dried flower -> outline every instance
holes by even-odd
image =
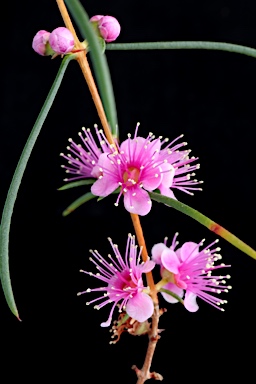
[[[66,54],[72,51],[74,47],[74,39],[72,34],[67,28],[63,27],[58,27],[52,31],[49,37],[49,43],[54,52],[58,54]]]
[[[182,143],[171,147],[175,140],[165,148],[161,149],[162,144],[167,142],[167,139],[161,141],[162,137],[156,138],[151,132],[146,139],[138,136],[137,133],[139,124],[138,123],[135,132],[134,138],[129,134],[127,139],[117,149],[112,146],[109,147],[112,153],[104,153],[99,157],[98,164],[101,173],[97,181],[91,186],[91,191],[94,195],[103,197],[107,196],[120,187],[120,191],[115,205],[118,205],[121,195],[124,194],[124,203],[125,207],[129,212],[141,215],[145,215],[151,210],[152,202],[147,191],[153,191],[160,188],[161,193],[174,197],[173,193],[169,188],[177,188],[191,194],[190,189],[201,189],[194,186],[201,182],[188,180],[193,174],[187,174],[190,169],[195,170],[199,165],[189,167],[189,163],[196,160],[195,158],[188,159],[189,150],[180,152],[176,150],[187,143]]]
[[[36,53],[40,54],[38,55],[46,56],[50,55],[54,53],[50,47],[49,44],[49,40],[50,32],[43,30],[41,30],[37,32],[33,39],[32,43],[32,47]]]
[[[175,250],[178,242],[176,242],[177,234],[176,234],[169,249],[166,245],[166,238],[164,243],[159,243],[153,246],[152,251],[152,259],[161,266],[161,274],[163,279],[163,288],[172,292],[182,298],[185,289],[184,307],[189,311],[193,312],[197,311],[199,307],[196,301],[196,296],[222,311],[225,310],[219,306],[228,302],[226,300],[222,300],[212,294],[219,294],[223,292],[227,292],[232,287],[226,285],[226,279],[230,279],[230,275],[223,276],[212,275],[212,272],[220,268],[231,266],[223,264],[215,266],[214,262],[222,258],[218,253],[220,248],[209,249],[219,241],[217,240],[200,251],[199,247],[203,244],[204,240],[199,243],[189,242],[184,243],[180,248]],[[177,302],[177,300],[167,293],[161,292],[165,300],[171,303]]]
[[[92,292],[100,292],[100,297],[86,303],[88,305],[100,301],[102,302],[95,306],[94,309],[99,309],[109,303],[113,303],[107,322],[100,323],[102,327],[106,327],[110,325],[114,309],[118,304],[120,313],[125,310],[129,316],[139,322],[143,322],[152,316],[154,308],[152,299],[148,294],[148,288],[143,286],[142,274],[151,271],[154,267],[155,263],[150,260],[140,263],[141,250],[137,253],[137,247],[135,244],[135,237],[129,234],[128,237],[125,255],[123,260],[116,244],[115,245],[109,237],[109,241],[115,254],[115,259],[108,255],[111,261],[109,264],[96,250],[90,252],[94,255],[90,259],[96,266],[98,273],[94,275],[92,272],[80,271],[88,275],[93,276],[107,284],[107,286],[91,289],[89,288],[85,291],[78,294],[79,295]]]
[[[100,35],[107,43],[111,42],[115,40],[116,40],[120,33],[121,28],[119,23],[115,17],[110,16],[96,15],[91,18],[90,21],[96,24]]]

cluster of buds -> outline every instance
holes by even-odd
[[[47,56],[64,55],[69,53],[73,51],[74,45],[74,38],[71,32],[67,28],[63,27],[59,27],[54,29],[51,33],[45,30],[41,30],[37,32],[33,39],[32,46],[35,52],[36,52],[42,56]],[[91,18],[90,20],[100,38],[104,39],[107,43],[115,40],[119,36],[120,32],[120,24],[114,17],[110,16],[96,15]]]
[[[63,27],[59,27],[50,32],[44,30],[40,30],[33,38],[32,47],[34,51],[43,56],[56,55],[56,54],[60,55],[64,55],[71,52],[74,47],[74,39],[72,34],[67,28]]]

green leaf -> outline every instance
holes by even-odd
[[[221,42],[195,41],[172,41],[170,42],[148,42],[126,43],[117,43],[107,44],[106,47],[107,50],[152,50],[175,49],[185,49],[214,50],[226,51],[228,52],[237,53],[256,58],[256,49],[240,45]]]
[[[86,185],[90,185],[94,183],[95,181],[95,179],[85,179],[87,180],[82,180],[73,182],[66,184],[59,188],[57,189],[60,191],[65,190],[76,187]]]
[[[26,166],[35,143],[43,124],[52,105],[57,92],[59,88],[68,64],[75,56],[73,55],[67,55],[63,60],[54,82],[30,134],[22,152],[11,182],[3,210],[1,222],[0,241],[0,273],[1,281],[6,300],[12,313],[19,319],[19,315],[14,298],[11,283],[9,267],[9,234],[12,214],[18,191]]]
[[[152,200],[165,204],[189,216],[212,231],[226,240],[239,249],[243,252],[255,259],[256,259],[256,251],[242,241],[230,232],[198,211],[194,209],[189,206],[169,197],[158,194],[159,193],[150,192],[149,194]]]
[[[90,54],[91,56],[95,74],[99,88],[100,93],[107,118],[110,125],[112,134],[116,138],[118,138],[118,128],[116,108],[113,89],[109,70],[105,54],[102,53],[102,46],[99,42],[99,40],[94,28],[89,20],[89,18],[79,0],[65,0],[66,3],[82,35],[84,39],[88,40]]]
[[[80,206],[90,200],[96,197],[96,196],[91,193],[92,192],[87,192],[87,193],[83,195],[77,199],[63,211],[62,215],[65,216],[69,215],[71,213]]]

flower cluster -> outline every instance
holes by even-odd
[[[108,285],[92,289],[89,288],[85,291],[78,294],[79,295],[92,292],[100,292],[100,297],[88,302],[87,305],[100,301],[102,302],[93,308],[99,309],[109,303],[113,303],[107,322],[100,323],[102,327],[106,327],[110,325],[114,309],[119,304],[119,312],[126,311],[129,316],[139,322],[143,322],[152,316],[154,308],[152,299],[148,294],[149,289],[143,285],[142,274],[151,271],[154,267],[155,263],[150,260],[144,262],[140,262],[141,250],[137,253],[137,248],[134,236],[128,235],[126,250],[124,259],[122,258],[117,245],[113,243],[111,239],[108,239],[112,247],[115,257],[108,255],[110,262],[109,264],[96,250],[90,252],[94,255],[90,259],[96,266],[98,273],[94,274],[91,272],[81,271],[100,280]]]
[[[225,310],[219,306],[228,302],[226,300],[222,300],[215,296],[223,292],[227,292],[232,287],[226,284],[226,279],[230,279],[230,275],[212,275],[212,273],[220,268],[231,267],[228,265],[222,264],[215,266],[214,262],[222,258],[217,252],[221,249],[212,247],[219,241],[217,240],[199,251],[199,247],[204,243],[203,239],[199,244],[192,242],[186,242],[179,248],[175,250],[178,242],[176,242],[177,234],[173,238],[172,244],[170,248],[166,246],[166,238],[164,243],[159,243],[153,246],[152,251],[152,258],[156,264],[161,265],[162,287],[182,298],[185,289],[184,307],[189,311],[194,312],[198,310],[198,305],[195,299],[198,297],[215,307],[223,311]],[[164,299],[170,303],[174,303],[178,301],[177,299],[165,292],[162,292]]]
[[[74,39],[72,34],[67,28],[63,27],[59,27],[54,29],[51,33],[45,30],[41,30],[37,32],[33,39],[32,43],[32,47],[36,53],[42,56],[57,55],[64,55],[73,51],[74,45]],[[119,23],[116,18],[111,16],[95,15],[90,20],[96,31],[102,39],[103,38],[107,43],[114,41],[119,36],[121,28]]]
[[[118,306],[120,314],[128,314],[127,321],[120,323],[129,328],[128,324],[138,324],[146,322],[152,316],[154,308],[149,289],[143,285],[142,274],[152,271],[156,263],[160,265],[162,280],[156,284],[155,289],[161,293],[166,301],[170,303],[183,302],[186,309],[191,312],[195,312],[199,309],[196,299],[198,297],[222,311],[221,305],[228,302],[215,296],[232,288],[226,284],[226,279],[230,279],[230,275],[213,275],[212,273],[220,268],[231,267],[224,264],[214,265],[214,262],[220,260],[221,256],[217,253],[221,249],[215,246],[217,240],[199,251],[199,247],[204,243],[185,242],[180,248],[175,249],[178,244],[176,240],[178,234],[175,234],[170,248],[166,246],[167,237],[163,243],[155,244],[152,249],[152,259],[145,262],[140,262],[141,250],[138,254],[134,236],[129,234],[124,259],[120,254],[118,246],[109,239],[116,258],[108,255],[110,262],[106,261],[97,250],[90,251],[93,256],[89,259],[95,264],[98,274],[85,271],[81,271],[102,281],[107,286],[101,286],[93,289],[89,288],[77,295],[94,292],[99,292],[100,296],[93,300],[86,303],[87,305],[100,301],[94,308],[98,310],[109,303],[113,303],[107,322],[102,322],[101,326],[105,327],[110,325],[115,307]],[[182,300],[185,291],[185,296]]]
[[[74,47],[74,39],[72,34],[67,28],[63,27],[59,27],[50,32],[44,30],[41,30],[34,36],[32,44],[32,48],[39,54],[43,56],[55,55],[58,54],[63,55],[68,53],[72,51]]]
[[[84,148],[70,139],[71,145],[67,147],[71,154],[65,155],[62,152],[61,156],[68,160],[69,166],[63,165],[67,173],[71,173],[75,176],[68,180],[72,180],[89,177],[93,177],[97,179],[91,188],[91,192],[96,196],[105,197],[109,195],[119,188],[120,190],[115,205],[117,206],[122,195],[124,195],[124,203],[125,207],[129,212],[141,215],[145,215],[149,213],[152,203],[148,193],[155,190],[159,190],[161,194],[165,195],[172,198],[176,198],[172,189],[177,189],[189,194],[193,194],[192,190],[202,190],[197,186],[202,182],[191,179],[195,174],[193,172],[199,168],[199,164],[190,165],[198,159],[189,156],[190,150],[183,149],[187,142],[176,143],[183,135],[180,136],[167,145],[169,139],[163,139],[160,135],[157,139],[151,132],[146,139],[137,135],[139,124],[137,125],[133,139],[129,133],[128,139],[118,145],[110,145],[107,141],[102,131],[95,128],[100,143],[101,149],[99,149],[89,131],[83,129],[85,137],[79,132]]]

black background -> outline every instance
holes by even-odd
[[[85,305],[87,297],[77,297],[76,293],[89,287],[96,286],[97,282],[79,273],[79,269],[92,270],[88,258],[90,248],[96,248],[104,255],[111,251],[106,237],[111,236],[121,250],[125,248],[127,233],[133,231],[130,219],[122,204],[117,208],[113,205],[115,200],[112,196],[101,202],[91,201],[66,218],[62,218],[62,211],[85,191],[81,189],[60,192],[56,189],[63,184],[64,173],[60,166],[62,162],[59,153],[64,151],[69,137],[75,138],[82,126],[91,127],[99,121],[88,90],[77,63],[71,62],[52,108],[46,120],[28,164],[15,206],[10,235],[10,265],[14,294],[22,322],[18,322],[8,309],[2,293],[0,302],[1,348],[4,354],[3,367],[13,366],[9,374],[17,373],[20,380],[36,382],[40,379],[98,382],[105,380],[115,383],[136,383],[135,373],[129,369],[133,364],[142,365],[147,343],[146,337],[132,337],[125,334],[116,346],[109,345],[110,333],[99,325],[108,317],[108,307],[98,311]],[[128,132],[133,133],[137,121],[141,122],[140,132],[143,137],[150,131],[173,139],[183,132],[193,155],[200,157],[201,168],[197,173],[198,178],[204,180],[203,192],[198,192],[192,197],[176,192],[177,197],[219,223],[256,249],[254,221],[255,167],[255,113],[256,59],[226,52],[202,51],[106,51],[114,88],[121,138],[125,139]],[[160,327],[165,329],[156,349],[152,369],[162,373],[166,382],[191,380],[205,383],[206,377],[223,382],[241,374],[246,381],[254,374],[253,351],[256,340],[254,303],[256,262],[225,241],[220,240],[224,262],[233,264],[230,272],[233,289],[228,295],[224,314],[199,300],[198,313],[189,313],[180,305],[169,305],[167,313],[161,318]],[[37,55],[31,48],[32,38],[39,29],[50,31],[63,24],[55,1],[44,1],[43,4],[30,0],[23,2],[15,0],[7,3],[2,14],[1,107],[1,149],[0,154],[1,202],[3,206],[10,181],[21,152],[60,65],[60,57],[54,60]],[[96,14],[114,15],[119,20],[122,30],[117,42],[189,40],[225,41],[254,47],[256,39],[256,3],[248,0],[241,1],[171,1],[143,2],[131,1],[81,1],[90,17]],[[204,237],[208,243],[217,238],[201,225],[170,208],[154,203],[151,212],[141,219],[148,249],[168,235],[170,240],[177,230],[180,234],[180,241],[199,241]]]

